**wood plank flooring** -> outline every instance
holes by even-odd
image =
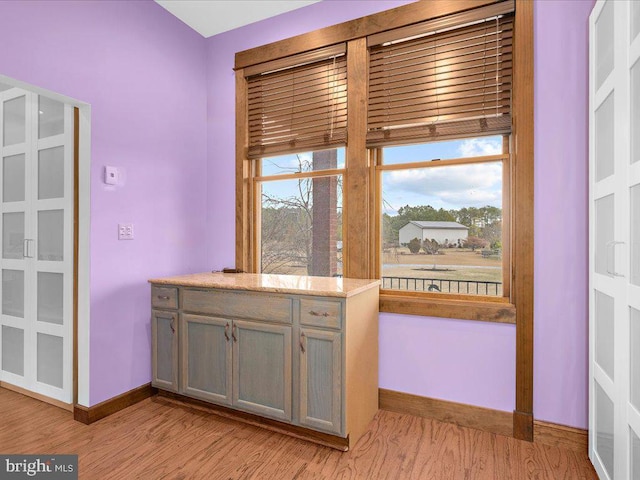
[[[344,453],[248,425],[197,409],[176,404],[170,399],[153,397],[90,425],[75,422],[70,413],[0,387],[0,454],[79,454],[80,480],[183,479],[272,479],[276,480],[305,479],[476,480],[531,479],[597,479],[585,453],[540,445],[427,419],[380,410],[369,429],[352,451]]]

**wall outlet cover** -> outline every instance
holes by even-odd
[[[133,224],[129,223],[127,224],[118,224],[118,239],[121,240],[130,240],[134,239],[134,235]]]

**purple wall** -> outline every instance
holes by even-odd
[[[119,2],[2,1],[0,10],[0,73],[90,103],[92,107],[91,192],[91,282],[90,405],[95,404],[150,381],[149,277],[202,270],[205,264],[206,182],[206,41],[156,4],[149,1]],[[123,186],[107,188],[102,182],[103,165],[113,165],[123,168],[127,181]],[[117,241],[117,223],[134,223],[135,237],[133,241]]]
[[[535,3],[536,174],[535,227],[535,384],[534,413],[536,418],[583,428],[587,426],[587,105],[587,18],[594,0],[547,1]],[[512,410],[515,405],[515,327],[506,325],[390,314],[380,314],[380,387],[502,410]],[[233,56],[235,52],[396,6],[403,2],[346,2],[326,1],[208,39],[209,94],[208,101],[209,205],[227,204],[234,195],[234,96]],[[209,254],[215,268],[234,264],[234,235],[225,233],[233,231],[235,218],[232,204],[222,209],[209,209]],[[567,79],[564,89],[552,88],[559,77]]]
[[[537,1],[535,5],[535,163],[535,303],[534,416],[539,419],[584,428],[588,425],[588,123],[588,16],[594,4],[593,0]]]
[[[9,48],[0,49],[0,73],[92,104],[91,255],[91,405],[149,381],[149,325],[147,277],[234,265],[234,199],[234,53],[246,49],[400,5],[407,1],[332,1],[326,1],[204,40],[152,2],[0,2],[0,42]],[[548,1],[535,2],[536,133],[535,308],[535,388],[534,411],[536,418],[579,427],[587,426],[587,19],[594,0]],[[515,363],[515,331],[514,326],[390,314],[381,314],[380,387],[504,410],[514,408]],[[124,168],[126,185],[110,190],[100,182],[104,164]],[[116,241],[116,223],[134,222],[136,238],[133,242]],[[557,88],[555,78],[566,78],[565,88]]]

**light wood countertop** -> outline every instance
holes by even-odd
[[[200,288],[214,288],[234,290],[257,291],[277,293],[319,295],[337,297],[349,297],[355,295],[371,288],[377,288],[380,284],[379,280],[286,275],[236,273],[199,273],[162,278],[150,279],[149,283],[157,285],[171,285]]]

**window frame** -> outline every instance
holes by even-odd
[[[502,186],[503,192],[502,213],[503,231],[502,235],[503,243],[502,270],[503,296],[403,291],[381,288],[381,311],[412,314],[439,316],[506,323],[515,323],[515,311],[512,307],[511,284],[512,268],[511,250],[512,234],[510,226],[512,222],[511,215],[511,184],[512,156],[510,150],[510,135],[502,135],[502,154],[442,160],[437,166],[428,161],[400,164],[384,165],[382,161],[381,147],[370,149],[370,165],[375,177],[374,186],[376,194],[375,205],[375,221],[373,226],[372,247],[376,254],[374,266],[374,278],[381,278],[382,224],[382,184],[381,177],[383,172],[405,169],[434,167],[478,163],[502,162]],[[478,304],[496,304],[480,308]],[[476,305],[477,313],[469,312]],[[462,309],[458,303],[449,302],[465,302]],[[420,299],[428,299],[427,304]]]

